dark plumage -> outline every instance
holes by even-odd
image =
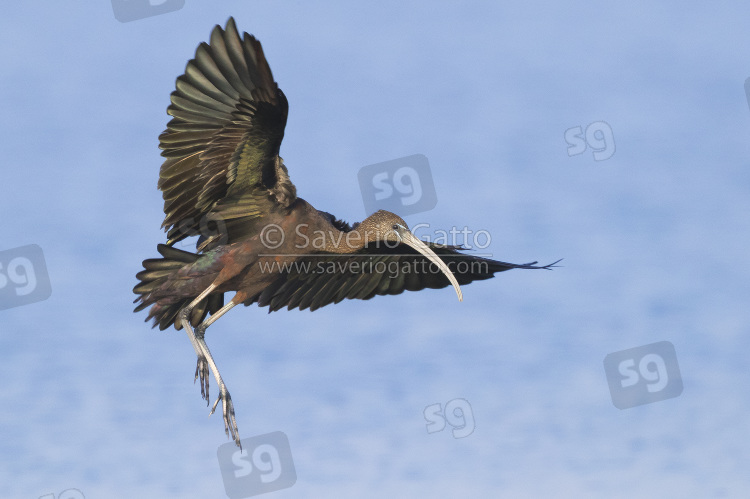
[[[185,329],[198,357],[195,379],[200,379],[202,396],[208,401],[208,369],[212,371],[221,392],[210,413],[222,402],[226,433],[240,445],[233,405],[203,336],[207,327],[237,304],[257,304],[273,311],[286,307],[312,310],[347,299],[362,299],[452,285],[461,300],[460,284],[491,278],[496,273],[514,268],[539,269],[534,263],[519,265],[462,254],[461,248],[422,242],[410,232],[405,222],[392,212],[378,211],[360,223],[350,225],[300,199],[279,154],[288,112],[288,101],[275,82],[259,42],[249,34],[240,35],[231,17],[225,29],[215,26],[209,44],[201,43],[177,82],[167,111],[172,117],[159,141],[165,158],[157,185],[163,194],[167,243],[157,245],[161,258],[145,260],[136,285],[136,312],[150,307],[147,320],[153,319],[155,327]],[[201,235],[195,254],[171,246],[191,235]],[[235,292],[231,300],[224,305],[225,292]]]

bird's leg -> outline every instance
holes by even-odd
[[[208,402],[208,372],[205,352],[203,350],[190,324],[190,317],[192,310],[198,303],[212,292],[216,288],[216,284],[212,284],[187,306],[180,311],[178,316],[178,320],[185,330],[198,358],[196,371],[194,381],[200,376],[201,384],[201,393],[203,398]],[[204,329],[201,334],[206,330]]]
[[[201,395],[206,401],[208,406],[209,400],[209,388],[208,375],[209,365],[207,361],[206,353],[208,349],[204,339],[206,329],[215,321],[237,304],[233,302],[229,303],[214,313],[207,319],[195,328],[194,334],[196,339],[194,346],[198,355],[195,377],[194,381],[200,377],[201,383]],[[220,377],[216,382],[219,383]]]
[[[194,377],[194,382],[200,378],[201,388],[201,395],[204,400],[206,400],[208,406],[209,400],[209,392],[208,369],[208,363],[207,365],[205,354],[201,351],[199,354],[198,352],[196,369]]]
[[[219,394],[209,414],[210,417],[215,411],[220,400],[222,401],[223,419],[225,426],[225,434],[235,442],[237,446],[241,448],[241,444],[232,401],[230,395],[207,346],[203,340],[202,345],[206,354],[206,360],[217,382]]]
[[[206,356],[199,344],[193,337],[198,334],[198,328],[196,328],[194,335],[187,332],[195,351],[197,355],[197,364],[194,379],[194,384],[200,377],[201,391],[201,395],[208,405],[209,397],[208,365],[206,361]]]
[[[199,331],[200,326],[198,326],[194,334],[189,328],[185,328],[187,334],[197,356],[197,365],[195,373],[194,382],[200,377],[201,391],[202,398],[206,400],[208,406],[208,392],[209,388],[208,377],[208,367],[205,355],[196,338]]]
[[[212,408],[209,416],[213,414],[220,400],[222,401],[223,419],[225,426],[225,432],[236,444],[241,450],[241,444],[232,401],[231,397],[221,376],[204,338],[205,329],[236,305],[235,301],[231,301],[213,314],[196,329],[196,341],[205,354],[205,358],[216,380],[219,391],[219,395]]]
[[[190,310],[200,302],[201,297],[207,296],[216,286],[212,285],[187,307],[180,312],[180,320],[195,342],[200,350],[197,369],[201,375],[203,389],[203,375],[206,363],[213,373],[219,388],[219,396],[213,406],[209,416],[214,413],[219,401],[222,400],[223,416],[226,434],[241,448],[240,440],[231,397],[221,376],[204,338],[206,328],[237,304],[231,301],[213,314],[193,331],[189,319]],[[208,396],[207,382],[207,373],[205,374],[206,400]]]

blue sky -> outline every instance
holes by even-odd
[[[183,332],[151,330],[132,310],[134,275],[161,241],[162,201],[156,185],[160,160],[157,137],[166,125],[168,97],[198,43],[233,14],[240,29],[260,38],[274,75],[291,102],[282,154],[299,195],[318,208],[354,222],[366,216],[356,172],[363,166],[415,154],[428,157],[438,199],[435,209],[406,217],[408,223],[489,231],[494,258],[514,262],[566,260],[556,271],[512,271],[464,288],[463,304],[449,288],[341,304],[309,313],[237,308],[208,330],[207,340],[231,392],[243,438],[282,430],[289,439],[298,481],[273,497],[540,497],[745,497],[748,491],[750,384],[747,249],[750,245],[750,112],[743,85],[750,72],[749,5],[737,2],[688,7],[683,4],[498,3],[380,2],[376,4],[230,1],[216,5],[190,0],[178,11],[127,23],[116,21],[110,3],[6,4],[0,22],[2,176],[0,252],[34,243],[43,249],[53,292],[48,300],[0,311],[1,368],[0,473],[3,497],[39,497],[75,488],[88,497],[224,497],[216,450],[226,442],[219,416],[209,419],[193,377],[195,355]],[[614,407],[602,361],[607,354],[662,341],[674,344],[684,387],[681,396],[623,410]],[[466,398],[477,426],[471,436],[455,439],[449,430],[427,433],[424,407]],[[610,127],[617,152],[597,162],[591,150],[569,157],[565,130],[602,121]]]

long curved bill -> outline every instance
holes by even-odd
[[[449,280],[455,289],[459,301],[462,301],[462,292],[458,283],[455,277],[447,265],[423,242],[407,230],[405,230],[399,233],[403,243],[408,245],[426,257],[440,269]]]

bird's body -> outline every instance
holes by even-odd
[[[222,402],[226,432],[240,445],[232,402],[204,339],[205,329],[234,306],[257,304],[275,311],[285,307],[312,310],[347,299],[358,299],[452,285],[462,300],[460,285],[493,277],[494,273],[514,268],[550,268],[527,264],[519,265],[462,254],[461,248],[422,242],[410,232],[406,223],[395,214],[380,210],[353,227],[315,208],[298,196],[279,153],[288,109],[287,100],[274,81],[259,42],[246,33],[242,39],[231,17],[225,29],[215,26],[210,44],[202,43],[178,80],[168,111],[173,117],[159,141],[166,159],[160,171],[159,188],[163,191],[167,244],[157,245],[162,258],[145,260],[134,291],[138,295],[136,312],[150,307],[148,318],[163,330],[172,325],[187,332],[198,357],[196,379],[201,378],[201,393],[208,402],[208,372],[211,368],[221,392],[211,412]],[[192,235],[200,235],[196,254],[172,248],[173,244]],[[235,292],[230,301],[224,305],[224,293]]]

